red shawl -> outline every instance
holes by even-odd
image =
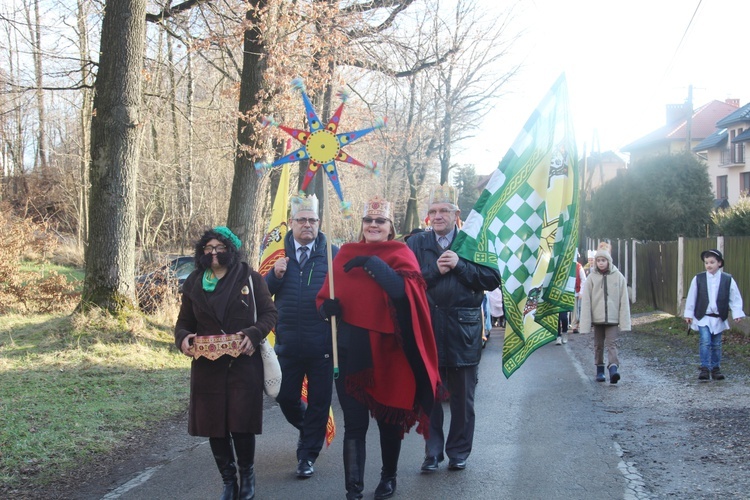
[[[434,401],[440,384],[438,368],[437,352],[426,293],[426,287],[415,255],[404,243],[393,241],[375,243],[350,243],[342,246],[333,262],[334,291],[341,304],[343,322],[367,330],[372,357],[372,367],[364,367],[364,372],[350,373],[346,380],[347,392],[368,405],[373,416],[403,425],[405,432],[416,422],[420,422],[416,432],[427,433],[430,408],[418,392],[419,377],[415,376],[415,369],[426,375],[430,385],[429,389],[430,402]],[[363,255],[374,255],[379,257],[404,279],[406,297],[409,303],[410,323],[404,323],[387,294],[360,266],[347,273],[342,268],[352,258]],[[409,360],[403,346],[402,328],[411,328],[420,359],[414,368],[415,360]],[[329,296],[328,276],[318,296],[318,306]]]

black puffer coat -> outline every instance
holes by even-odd
[[[319,233],[315,241],[315,248],[301,270],[295,255],[295,247],[292,233],[290,230],[285,237],[285,252],[289,259],[286,272],[280,280],[271,268],[265,278],[279,314],[279,319],[275,329],[276,339],[275,350],[279,356],[314,358],[332,354],[332,343],[330,323],[323,320],[318,313],[316,305],[316,297],[324,282],[328,269],[326,251],[326,239],[323,233]],[[333,246],[333,258],[338,251],[338,247]]]
[[[451,368],[476,365],[481,360],[482,342],[481,306],[485,290],[493,290],[500,286],[501,280],[498,271],[460,258],[455,268],[448,273],[440,274],[436,263],[443,250],[438,244],[435,235],[431,230],[411,236],[406,243],[415,254],[420,265],[422,274],[427,284],[427,295],[431,309],[432,324],[435,335],[438,352],[439,366]]]

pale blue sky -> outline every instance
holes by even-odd
[[[524,58],[525,66],[513,86],[513,93],[503,98],[484,124],[478,137],[464,144],[465,151],[454,154],[455,162],[475,164],[479,173],[488,173],[495,168],[532,111],[561,72],[567,75],[577,139],[580,150],[585,142],[590,151],[595,129],[598,133],[601,151],[616,150],[664,124],[666,104],[685,102],[689,85],[693,85],[693,100],[695,108],[715,99],[738,98],[742,106],[750,100],[750,65],[745,54],[748,41],[746,27],[750,14],[750,0],[630,0],[626,2],[614,0],[521,0],[517,26],[527,28],[527,34],[516,47],[516,53]],[[488,10],[499,8],[497,0],[480,0]]]

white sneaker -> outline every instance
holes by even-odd
[[[562,345],[562,338],[559,336],[558,336],[556,341],[555,344],[558,345]]]
[[[563,333],[562,336],[562,342],[563,344],[567,344],[568,340],[568,333]]]

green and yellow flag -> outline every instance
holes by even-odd
[[[564,73],[558,79],[529,119],[494,173],[463,226],[452,246],[459,256],[480,264],[498,268],[503,281],[503,293],[506,321],[506,330],[503,349],[503,372],[507,378],[517,370],[533,351],[556,338],[558,329],[558,313],[572,310],[574,305],[575,255],[578,238],[578,179],[576,147],[569,110],[567,85]]]

